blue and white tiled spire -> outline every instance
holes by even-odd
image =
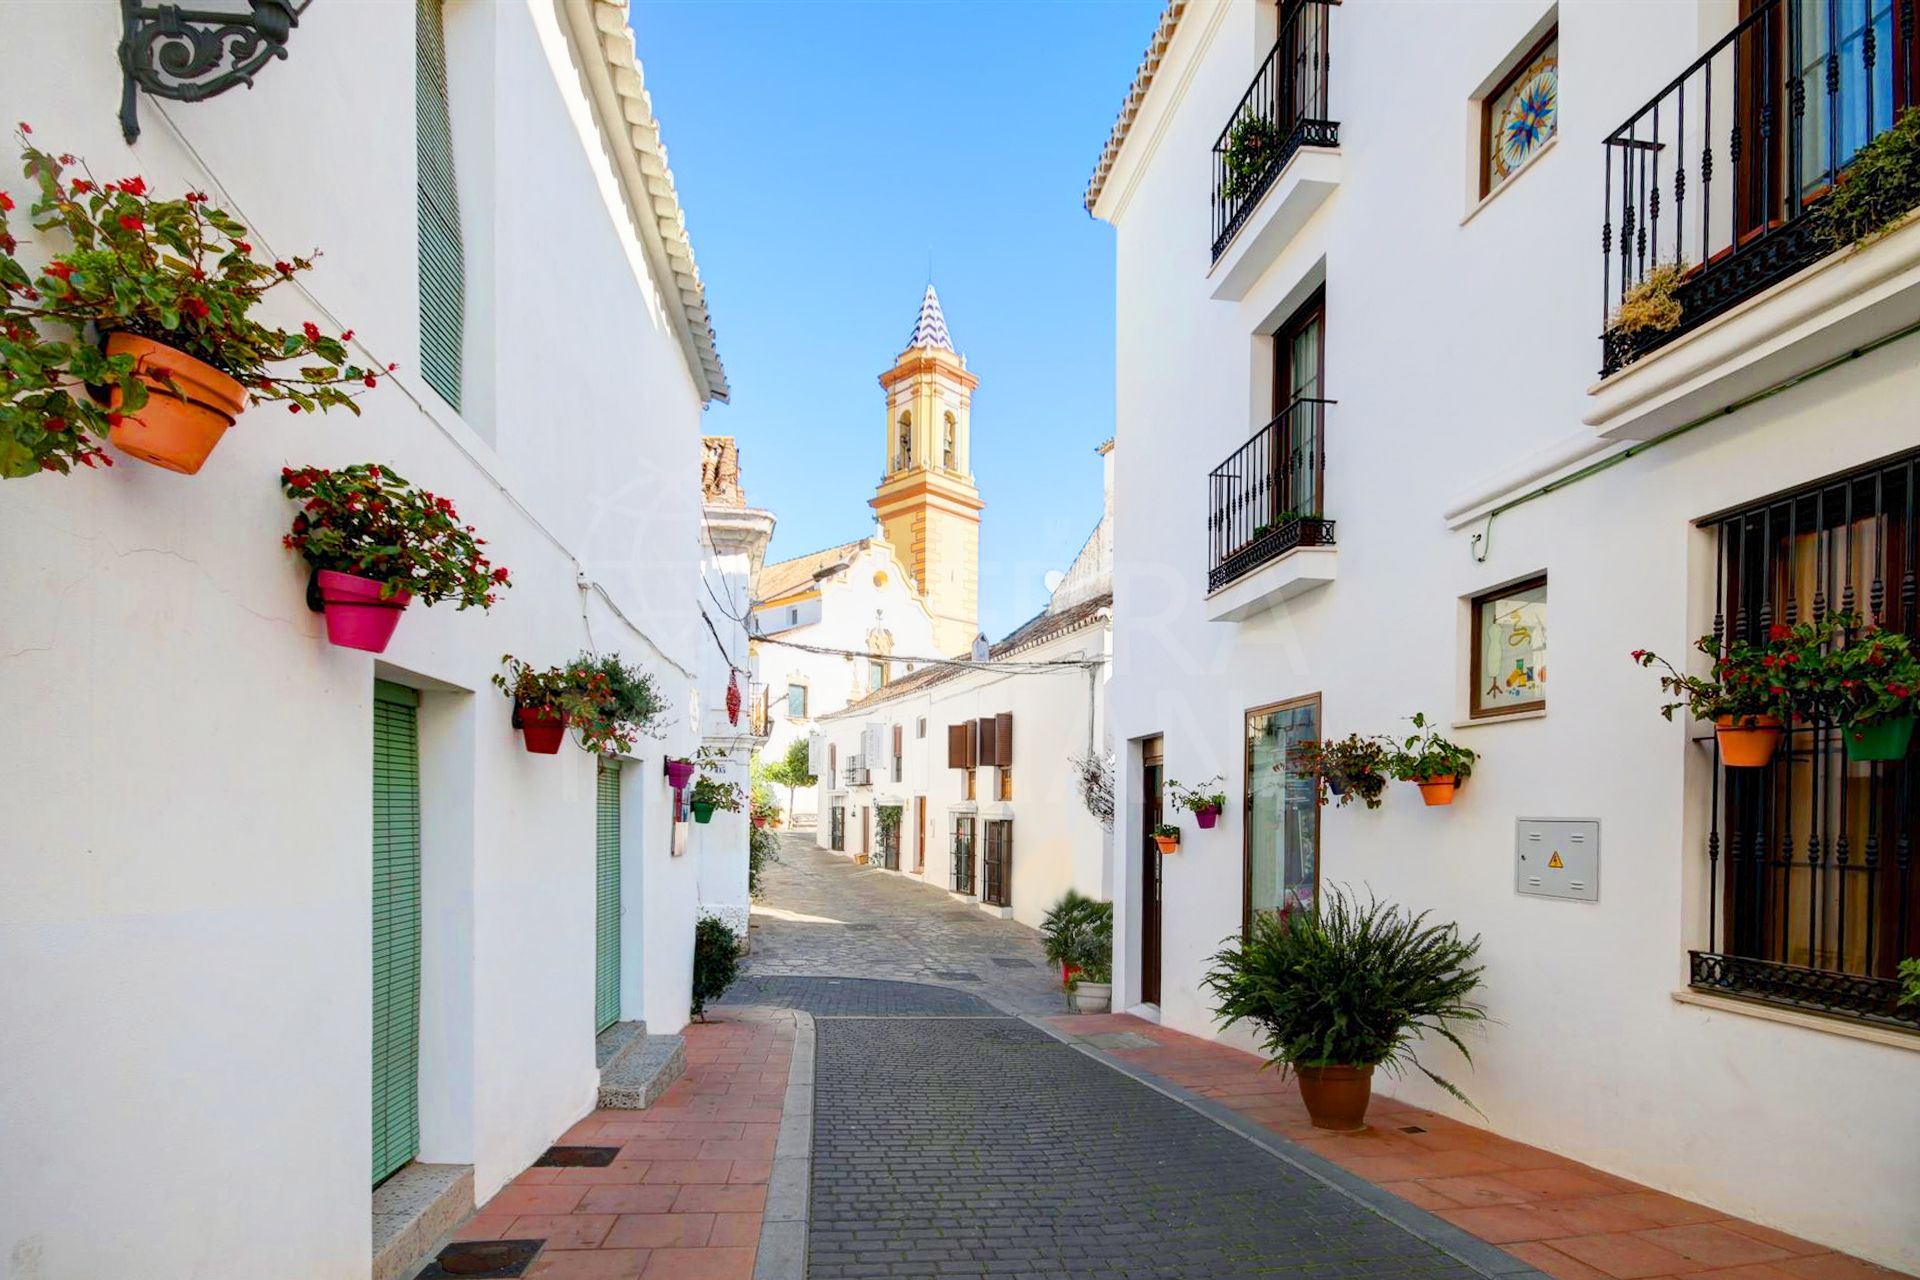
[[[908,349],[931,347],[951,351],[955,350],[953,346],[935,289],[930,282],[926,291]]]

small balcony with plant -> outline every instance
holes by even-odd
[[[1335,524],[1323,511],[1325,418],[1334,401],[1301,396],[1208,474],[1208,617],[1214,621],[1242,621],[1268,607],[1334,580]]]
[[[1765,0],[1604,140],[1603,321],[1600,373],[1585,420],[1609,439],[1648,439],[1766,392],[1818,368],[1902,336],[1920,321],[1920,111],[1920,37],[1913,5],[1852,0]]]
[[[1282,6],[1277,37],[1214,144],[1211,168],[1211,256],[1215,298],[1238,300],[1339,185],[1339,125],[1328,117],[1329,0],[1292,0]]]

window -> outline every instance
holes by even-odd
[[[886,681],[886,663],[878,658],[868,660],[868,692],[875,692],[882,688]]]
[[[791,682],[787,688],[787,716],[791,719],[805,719],[808,714],[808,686]]]
[[[968,766],[964,771],[963,798],[968,801],[976,801],[976,781],[977,769]]]
[[[947,412],[944,416],[943,439],[943,465],[949,472],[958,470],[957,449],[957,424],[953,412]]]
[[[797,625],[799,617],[799,611],[798,607],[790,607],[787,611],[788,626]]]
[[[416,44],[417,217],[418,221],[421,374],[448,405],[458,410],[461,404],[464,310],[464,260],[453,158],[441,0],[416,0]]]
[[[1557,73],[1558,39],[1556,27],[1521,57],[1512,72],[1481,102],[1481,197],[1490,194],[1544,147],[1557,133]]]
[[[912,467],[912,426],[910,413],[902,412],[898,420],[897,443],[895,455],[894,470],[904,470]]]
[[[1011,865],[1013,853],[1012,821],[1004,820],[990,820],[985,823],[986,852],[981,899],[984,903],[1004,908],[1011,908]]]
[[[916,718],[916,739],[926,739],[928,723],[926,716]]]
[[[1882,1024],[1920,1028],[1920,1010],[1895,1006],[1899,960],[1920,951],[1920,875],[1912,875],[1906,853],[1916,835],[1910,778],[1916,758],[1880,763],[1850,760],[1834,727],[1817,720],[1791,726],[1764,768],[1724,768],[1698,798],[1714,805],[1705,842],[1707,949],[1691,953],[1691,986]],[[1841,610],[1858,611],[1889,631],[1920,638],[1920,612],[1903,588],[1920,562],[1920,525],[1913,518],[1920,491],[1920,450],[1704,521],[1716,544],[1714,630],[1733,639],[1763,643],[1771,628]]]
[[[962,814],[953,817],[951,888],[955,892],[971,896],[976,893],[975,864],[975,819],[972,815]]]
[[[1319,290],[1274,334],[1274,401],[1276,421],[1270,455],[1272,482],[1268,522],[1277,527],[1293,517],[1321,515],[1322,458],[1319,443],[1325,404],[1324,373],[1325,297]]]
[[[904,729],[902,725],[896,724],[892,726],[891,776],[895,783],[901,782],[903,778],[903,747]]]
[[[996,797],[999,801],[1008,802],[1013,801],[1013,783],[1010,768],[1001,768],[996,770]]]
[[[830,811],[830,847],[836,851],[845,851],[845,807],[835,804]]]
[[[1249,816],[1245,826],[1243,925],[1250,925],[1253,913],[1313,907],[1317,898],[1319,810],[1316,781],[1312,776],[1296,773],[1290,764],[1294,745],[1319,739],[1319,696],[1312,696],[1247,712],[1245,769]]]
[[[1487,718],[1546,708],[1547,656],[1547,579],[1543,576],[1479,596],[1472,601],[1470,717]]]

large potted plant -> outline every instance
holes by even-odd
[[[1388,765],[1394,779],[1415,782],[1420,787],[1423,800],[1429,806],[1452,805],[1457,789],[1471,773],[1478,753],[1452,742],[1440,734],[1421,712],[1409,718],[1416,732],[1403,740],[1389,753]]]
[[[458,609],[492,607],[499,591],[511,585],[507,568],[493,565],[481,550],[486,542],[463,522],[451,501],[413,486],[392,470],[375,464],[358,464],[343,468],[283,468],[280,479],[284,494],[299,505],[283,545],[299,553],[311,567],[308,605],[325,614],[331,643],[377,653],[385,649],[405,608],[416,598],[426,605],[452,600]]]
[[[1310,740],[1296,744],[1290,751],[1290,765],[1295,771],[1316,778],[1319,783],[1318,800],[1323,806],[1332,796],[1339,808],[1359,799],[1370,809],[1380,809],[1389,779],[1393,744],[1377,736],[1354,733],[1343,739],[1328,741]]]
[[[1471,999],[1481,984],[1478,937],[1463,940],[1454,924],[1431,925],[1426,916],[1333,888],[1313,907],[1257,913],[1245,938],[1218,952],[1204,981],[1215,997],[1217,1017],[1225,1027],[1245,1021],[1260,1029],[1266,1056],[1298,1079],[1303,1102],[1315,1127],[1337,1130],[1363,1129],[1376,1067],[1398,1076],[1411,1065],[1459,1100],[1471,1104],[1456,1086],[1418,1061],[1414,1043],[1421,1036],[1444,1039],[1471,1060],[1456,1028],[1485,1018],[1484,1008]]]
[[[1194,814],[1198,826],[1202,829],[1212,829],[1226,806],[1225,792],[1206,790],[1223,780],[1217,775],[1196,788],[1185,786],[1169,778],[1167,784],[1169,797],[1177,807],[1186,809]]]
[[[1794,715],[1821,717],[1839,727],[1849,761],[1884,762],[1904,760],[1912,743],[1916,722],[1916,692],[1920,690],[1920,664],[1906,635],[1871,624],[1858,614],[1846,613],[1792,626],[1778,647],[1776,667],[1790,692]]]
[[[280,400],[296,413],[343,407],[357,413],[353,398],[390,372],[349,361],[350,332],[335,337],[310,320],[294,331],[265,323],[254,314],[268,295],[314,265],[304,256],[270,262],[257,259],[246,227],[195,191],[170,200],[153,196],[140,176],[100,182],[71,155],[51,155],[28,142],[22,125],[22,174],[39,189],[28,216],[43,240],[34,268],[22,261],[7,219],[16,202],[0,191],[0,382],[0,476],[18,477],[111,461],[98,444],[103,437],[133,457],[179,473],[194,474],[246,405]]]
[[[1102,904],[1070,888],[1044,915],[1040,927],[1042,947],[1049,961],[1061,965],[1062,989],[1069,989],[1078,968],[1077,959],[1082,940]]]
[[[1785,647],[1792,629],[1776,624],[1763,644],[1741,640],[1723,641],[1712,635],[1701,636],[1694,648],[1711,660],[1710,676],[1683,675],[1666,660],[1649,650],[1634,650],[1630,656],[1642,667],[1661,666],[1667,673],[1659,678],[1660,688],[1674,698],[1659,709],[1668,721],[1683,706],[1695,720],[1714,724],[1722,762],[1732,768],[1763,767],[1769,762],[1781,737],[1783,721],[1791,715],[1794,668],[1802,661],[1798,650]]]
[[[1083,923],[1069,958],[1076,973],[1069,983],[1070,1003],[1077,1014],[1109,1013],[1111,1006],[1112,903],[1096,902],[1084,909]]]

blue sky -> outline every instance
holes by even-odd
[[[1160,12],[1161,0],[785,3],[732,0],[635,0],[635,36],[704,279],[733,402],[708,409],[705,431],[739,438],[748,500],[778,515],[771,560],[866,535],[883,452],[884,404],[876,379],[907,342],[931,268],[955,342],[981,380],[972,408],[972,464],[986,504],[981,541],[982,628],[996,639],[1044,605],[1046,571],[1066,568],[1100,515],[1099,445],[1113,426],[1112,231],[1084,213],[1082,191]]]

